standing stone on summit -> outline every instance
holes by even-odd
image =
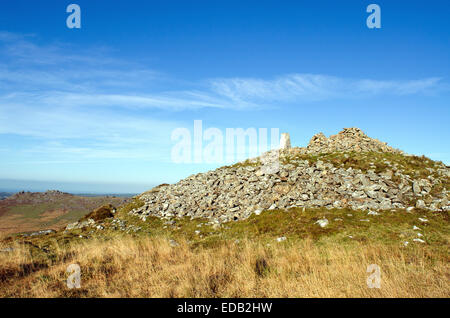
[[[281,134],[280,145],[280,149],[289,149],[291,148],[290,135],[287,133],[283,133]]]

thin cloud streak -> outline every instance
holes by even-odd
[[[281,107],[295,103],[342,99],[363,99],[368,97],[388,95],[400,96],[437,93],[449,90],[449,85],[439,78],[434,77],[412,80],[391,80],[351,79],[321,74],[285,74],[272,79],[244,78],[218,78],[189,83],[180,79],[173,79],[161,72],[150,69],[134,62],[119,60],[111,56],[111,51],[105,48],[93,49],[75,54],[67,54],[68,48],[61,45],[36,45],[36,37],[0,32],[0,71],[0,134],[9,134],[39,140],[39,146],[28,147],[24,152],[49,154],[51,160],[82,158],[156,158],[155,153],[170,146],[170,134],[173,129],[185,125],[179,121],[156,118],[154,109],[165,113],[204,109],[217,109],[234,111]]]
[[[208,79],[169,91],[170,82],[179,83],[179,79],[172,79],[160,72],[137,65],[133,62],[118,60],[108,55],[112,52],[104,48],[90,49],[88,54],[66,54],[67,48],[55,45],[39,46],[31,42],[29,37],[0,31],[0,55],[8,59],[8,63],[0,63],[0,97],[3,102],[18,103],[31,106],[36,105],[51,107],[55,105],[62,107],[105,107],[162,109],[172,111],[206,108],[218,108],[236,110],[277,107],[282,103],[295,103],[307,101],[320,101],[334,99],[345,99],[364,98],[381,95],[409,95],[433,93],[450,89],[440,78],[433,77],[414,80],[391,80],[351,79],[321,74],[289,74],[270,79],[244,78],[226,78]],[[73,61],[77,61],[76,67],[70,65]],[[42,67],[43,60],[47,66]]]
[[[227,98],[236,102],[257,103],[266,101],[273,102],[278,102],[282,101],[286,102],[319,101],[333,99],[345,99],[364,98],[379,95],[410,95],[431,93],[443,88],[442,81],[440,78],[428,78],[416,80],[393,81],[389,80],[351,79],[341,78],[332,76],[315,74],[292,74],[281,76],[272,80],[235,78],[233,79],[220,79],[212,80],[210,84],[212,91],[223,97]]]

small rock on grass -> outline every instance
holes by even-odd
[[[319,226],[323,228],[327,226],[329,223],[330,222],[326,219],[322,219],[315,222],[315,223],[319,225]]]
[[[417,200],[416,204],[416,208],[423,209],[427,208],[426,207],[426,206],[423,200]]]

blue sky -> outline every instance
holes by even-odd
[[[225,132],[225,128],[279,128],[281,132],[289,132],[294,146],[305,146],[313,134],[321,131],[328,135],[337,133],[344,127],[359,127],[370,136],[384,141],[407,152],[430,157],[450,164],[449,129],[450,107],[450,3],[446,1],[136,1],[79,1],[37,1],[17,0],[0,3],[0,189],[44,190],[50,188],[76,192],[140,192],[162,182],[171,183],[189,175],[214,168],[217,164],[176,164],[171,159],[171,134],[177,126],[192,129],[194,120],[202,120],[204,128],[215,127]],[[82,29],[66,28],[66,6],[76,2],[81,8]],[[381,6],[381,29],[368,29],[366,8],[371,2]]]

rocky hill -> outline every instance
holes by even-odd
[[[0,192],[0,200],[1,200],[5,199],[13,194],[14,193],[4,192]]]
[[[260,157],[205,173],[193,175],[172,185],[161,185],[139,196],[144,203],[141,207],[132,210],[130,214],[139,216],[143,221],[149,216],[156,216],[170,219],[174,217],[208,218],[214,225],[232,220],[247,219],[252,213],[259,214],[262,210],[281,209],[296,207],[315,208],[348,208],[356,210],[373,210],[410,209],[417,208],[438,211],[449,211],[448,190],[450,186],[450,169],[440,162],[436,162],[424,157],[408,155],[366,135],[359,128],[347,128],[337,134],[327,138],[321,133],[314,136],[307,147],[273,150]]]
[[[315,136],[306,148],[290,148],[289,136],[283,135],[283,149],[269,152],[260,157],[192,176],[171,185],[163,184],[120,205],[104,205],[87,213],[61,231],[44,230],[26,235],[0,238],[0,297],[280,297],[448,297],[449,256],[448,249],[450,238],[448,192],[449,186],[449,168],[439,162],[405,154],[365,135],[358,129],[350,128],[328,138],[320,134]],[[78,197],[56,192],[44,194],[22,193],[3,201],[22,202],[18,210],[7,211],[9,216],[19,213],[29,225],[32,219],[45,220],[49,206],[39,204],[41,196],[52,201],[50,208],[70,202],[79,206]],[[67,289],[68,267],[78,263],[82,272],[81,289]],[[367,288],[367,268],[377,263],[382,273],[382,288]],[[4,218],[0,218],[0,225],[5,226]]]

